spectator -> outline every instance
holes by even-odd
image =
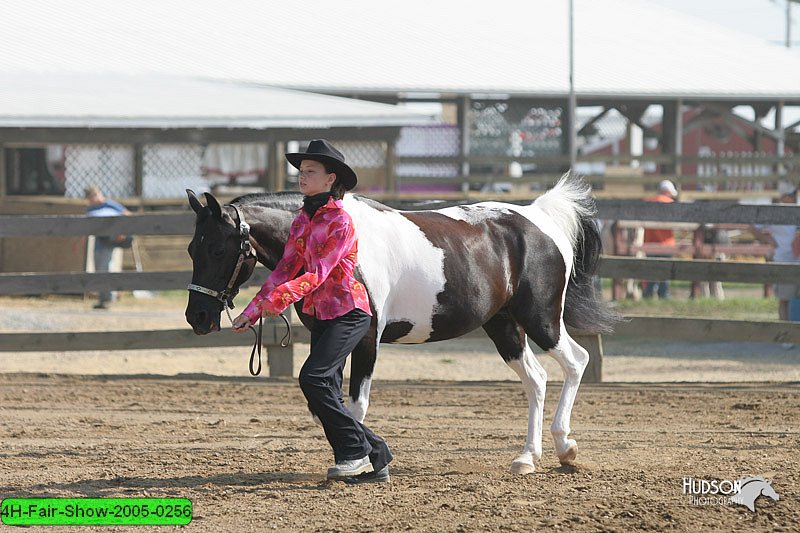
[[[676,243],[673,230],[669,229],[645,229],[644,238],[644,244],[651,243],[667,246],[675,246]],[[663,180],[659,183],[658,194],[645,198],[645,201],[652,202],[670,203],[674,202],[678,192],[673,183],[669,180]],[[664,280],[660,281],[644,281],[643,298],[652,298],[655,291],[660,299],[667,299],[669,296],[669,280]],[[648,257],[663,258],[670,258],[671,254],[652,254]]]
[[[85,196],[89,204],[86,209],[86,215],[90,217],[104,217],[126,215],[131,214],[125,207],[115,201],[106,199],[101,189],[96,186],[90,186],[85,189]],[[104,236],[95,237],[93,254],[95,268],[95,272],[107,272],[112,270],[113,254],[115,248],[122,245],[130,238],[120,235],[115,238]],[[98,302],[94,305],[94,309],[107,309],[116,296],[112,291],[100,291]]]
[[[800,236],[798,232],[800,226],[794,225],[771,225],[753,227],[759,240],[770,242],[774,247],[772,261],[788,263],[800,263]],[[778,300],[778,314],[780,320],[789,320],[789,301],[800,297],[800,285],[789,283],[775,284],[775,295]],[[780,182],[778,189],[780,197],[778,203],[787,204],[798,204],[798,193],[796,185],[790,182]]]
[[[704,244],[717,245],[729,245],[732,243],[729,231],[724,229],[720,229],[706,226],[703,231],[703,240]],[[700,282],[700,292],[703,297],[713,297],[720,300],[725,300],[724,290],[720,281],[708,281],[706,282]],[[725,261],[728,255],[723,252],[716,252],[713,259],[720,261]]]

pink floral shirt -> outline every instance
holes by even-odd
[[[253,324],[261,315],[263,310],[280,313],[293,303],[305,298],[302,312],[324,320],[340,317],[357,307],[372,316],[365,287],[353,277],[357,263],[358,241],[351,218],[343,208],[343,201],[330,198],[325,206],[319,208],[312,219],[302,210],[292,223],[283,256],[259,292],[243,312]],[[305,273],[296,277],[302,266]]]

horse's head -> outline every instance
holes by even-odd
[[[731,502],[746,506],[750,511],[755,512],[755,502],[761,495],[766,496],[776,501],[779,501],[779,496],[772,486],[772,482],[765,479],[761,476],[743,478],[737,481],[740,487],[739,492],[731,497]]]
[[[257,259],[250,249],[249,229],[241,218],[241,212],[234,207],[235,220],[228,212],[224,211],[215,197],[209,193],[205,193],[207,206],[203,206],[193,191],[187,190],[190,205],[197,215],[194,235],[188,247],[188,251],[193,263],[192,282],[189,286],[189,296],[185,316],[196,334],[203,335],[220,329],[220,316],[226,302],[229,307],[234,307],[232,302],[240,287],[251,275]]]
[[[761,494],[770,498],[776,501],[779,501],[779,496],[775,490],[772,486],[772,481],[765,481],[765,485],[761,486]]]

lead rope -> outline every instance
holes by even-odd
[[[249,366],[249,371],[252,376],[257,376],[260,374],[262,367],[262,345],[263,323],[263,317],[259,317],[259,322],[258,333],[252,325],[248,327],[255,335],[255,343],[250,355]],[[258,367],[254,370],[253,366],[256,350],[258,355]]]
[[[254,345],[250,355],[249,366],[249,371],[252,376],[258,376],[262,368],[262,350],[263,328],[263,315],[259,320],[258,331],[251,324],[247,328],[254,333],[255,337]],[[282,312],[279,316],[283,319],[287,329],[286,333],[280,342],[280,347],[288,347],[292,341],[292,335],[291,326],[289,320]],[[224,301],[224,307],[232,326],[233,321],[227,301]],[[254,362],[257,353],[258,359],[258,365],[254,370]]]

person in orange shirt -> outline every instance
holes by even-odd
[[[644,235],[644,243],[654,243],[673,246],[676,244],[673,230],[669,229],[646,229]],[[658,194],[645,198],[645,201],[653,202],[670,203],[674,202],[678,192],[673,183],[669,180],[664,180],[659,183]],[[669,297],[669,280],[664,280],[660,281],[644,281],[643,298],[652,298],[655,291],[660,299],[665,299]],[[671,257],[671,255],[651,255],[648,257],[659,257],[666,258]]]

